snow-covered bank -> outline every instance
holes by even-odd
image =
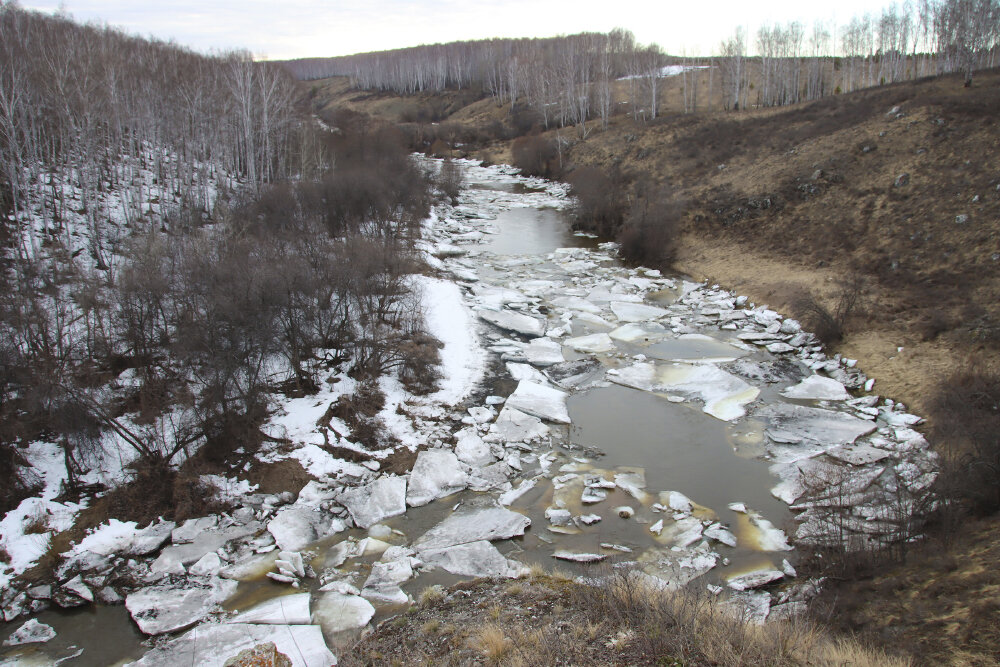
[[[444,405],[455,405],[468,396],[474,387],[482,380],[485,369],[485,353],[479,342],[473,315],[464,300],[459,286],[453,282],[421,276],[415,280],[424,310],[424,320],[429,333],[442,342],[440,371],[442,375],[440,389],[428,398]]]

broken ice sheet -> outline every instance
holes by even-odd
[[[531,336],[538,337],[542,336],[546,327],[542,320],[519,313],[507,310],[498,311],[482,310],[476,314],[482,319],[500,328]]]
[[[715,567],[720,556],[703,545],[693,547],[653,548],[649,549],[639,557],[638,562],[642,571],[663,581],[667,590],[676,590]]]
[[[406,493],[406,503],[413,507],[424,505],[436,499],[450,495],[465,488],[468,484],[468,476],[461,468],[458,458],[454,452],[441,449],[421,450],[411,471]]]
[[[543,438],[549,434],[550,429],[537,417],[525,413],[512,407],[505,405],[494,423],[490,427],[487,441],[499,441],[503,443],[522,442],[532,442]]]
[[[850,396],[843,384],[834,379],[818,375],[813,375],[806,378],[796,385],[788,388],[781,392],[781,395],[787,398],[810,400],[819,400],[840,401],[847,400]]]
[[[788,542],[784,531],[776,527],[772,523],[757,512],[737,504],[731,504],[730,508],[737,512],[737,531],[741,545],[761,551],[789,551],[793,548]],[[736,509],[737,505],[743,509]]]
[[[366,528],[387,518],[406,513],[406,478],[391,476],[384,476],[369,484],[345,490],[337,500],[347,508],[356,524],[362,528]]]
[[[560,423],[569,424],[570,420],[566,403],[568,396],[565,392],[522,379],[515,391],[507,400],[506,405],[513,408],[542,419]]]
[[[640,322],[658,319],[669,315],[669,311],[659,307],[638,303],[622,301],[613,301],[610,306],[612,311],[620,322]]]
[[[209,584],[190,582],[186,585],[175,585],[165,584],[151,586],[129,594],[126,599],[126,607],[141,631],[149,635],[157,635],[189,627],[204,618],[219,604],[234,594],[238,585],[236,581],[216,580]]]
[[[525,356],[529,363],[536,366],[549,366],[565,361],[562,350],[562,346],[557,342],[545,337],[531,340],[525,350]]]
[[[561,560],[583,563],[592,563],[605,560],[607,556],[603,554],[588,553],[565,550],[556,550],[551,557]]]
[[[618,384],[653,393],[674,393],[700,398],[704,403],[703,412],[724,421],[737,420],[745,415],[744,406],[757,398],[759,391],[739,378],[713,365],[680,363],[658,364],[641,362],[619,369],[616,374],[608,374],[607,379]]]
[[[615,349],[614,342],[608,334],[604,333],[596,333],[578,337],[570,338],[565,341],[565,345],[578,352],[590,354],[598,354],[608,352]]]
[[[281,625],[298,624],[302,625],[310,623],[310,593],[298,593],[296,594],[280,596],[263,602],[246,611],[239,614],[228,622],[233,623],[275,624]]]
[[[334,633],[356,628],[365,627],[375,614],[374,606],[367,600],[357,595],[346,594],[339,592],[328,592],[318,596],[312,618],[327,632]]]
[[[278,650],[291,658],[293,667],[326,667],[336,663],[336,659],[327,647],[320,627],[314,625],[213,624],[205,623],[149,651],[142,659],[130,664],[136,667],[172,667],[179,664],[178,656],[184,656],[186,664],[207,665],[220,665],[243,650],[265,642],[274,642]]]
[[[451,546],[484,540],[490,541],[508,538],[524,534],[525,529],[531,524],[531,520],[523,515],[498,506],[491,506],[479,508],[461,508],[413,542],[413,547],[416,551],[443,549]]]
[[[870,422],[858,419],[846,413],[797,405],[780,403],[767,406],[758,412],[757,416],[769,420],[768,435],[775,441],[785,443],[812,442],[832,446],[852,443],[858,438],[875,430],[876,426]]]
[[[428,567],[439,567],[453,574],[464,576],[483,577],[499,576],[509,578],[520,576],[527,569],[518,562],[506,558],[486,539],[473,542],[452,546],[442,549],[429,549],[420,551],[418,557]]]
[[[51,626],[41,623],[35,619],[30,619],[22,625],[3,642],[3,646],[14,646],[31,643],[42,643],[47,642],[56,637],[56,633]]]
[[[669,333],[665,327],[657,323],[630,323],[619,327],[608,334],[609,338],[629,343],[647,343],[656,342],[666,337]]]

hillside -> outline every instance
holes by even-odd
[[[584,139],[574,127],[539,134],[562,142],[562,177],[571,179],[587,166],[618,174],[615,187],[629,193],[643,178],[670,189],[672,200],[683,204],[675,238],[677,271],[722,285],[816,324],[816,302],[834,314],[841,296],[857,296],[857,308],[843,323],[843,339],[831,341],[833,350],[855,360],[876,382],[875,391],[903,402],[928,418],[927,433],[952,470],[940,488],[945,497],[974,511],[990,513],[995,507],[995,478],[976,470],[995,470],[998,384],[1000,259],[1000,133],[994,109],[1000,108],[1000,71],[980,72],[969,89],[957,75],[879,87],[785,108],[683,115],[677,78],[665,83],[664,117],[651,124],[636,123],[626,115],[614,116],[607,131],[595,122]],[[952,512],[941,523],[942,536],[914,552],[888,576],[874,576],[863,562],[847,574],[851,582],[830,592],[831,616],[846,630],[867,633],[891,646],[917,646],[923,655],[959,664],[993,664],[999,653],[989,633],[974,623],[995,592],[988,559],[1000,542],[995,517],[977,524],[974,537],[965,535]],[[405,97],[352,90],[343,79],[314,82],[314,104],[327,112],[346,107],[398,123],[411,137],[449,139],[452,154],[510,162],[519,111],[481,98],[464,105],[454,91]],[[420,109],[437,109],[436,126],[418,123]],[[941,605],[916,604],[923,595],[943,596]]]
[[[999,278],[994,268],[999,260],[1000,177],[993,168],[1000,151],[995,113],[1000,98],[1000,71],[980,74],[972,88],[964,88],[958,76],[898,84],[772,110],[684,115],[675,112],[647,125],[617,116],[605,132],[597,126],[582,140],[572,128],[558,131],[564,145],[564,176],[585,165],[622,171],[626,183],[645,175],[666,186],[685,205],[677,268],[696,277],[720,282],[793,313],[804,289],[823,299],[833,299],[837,280],[856,272],[866,279],[866,314],[850,323],[847,336],[838,349],[849,357],[858,357],[885,393],[927,411],[934,388],[973,354],[993,361],[1000,313],[995,306]],[[318,105],[381,116],[411,127],[420,109],[440,109],[440,124],[458,135],[484,135],[489,124],[508,120],[510,110],[481,98],[463,106],[456,92],[405,97],[351,90],[343,78],[316,83]],[[510,138],[460,146],[455,152],[510,162]],[[664,108],[674,109],[679,88],[668,86]]]

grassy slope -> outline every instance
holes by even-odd
[[[915,412],[928,414],[936,391],[955,369],[970,364],[997,368],[1000,355],[1000,185],[1000,70],[981,74],[969,90],[955,76],[888,86],[782,109],[681,116],[678,84],[666,88],[666,117],[644,126],[618,116],[606,131],[595,129],[582,141],[573,129],[560,132],[572,140],[567,166],[595,165],[648,175],[667,185],[687,204],[677,268],[697,278],[712,280],[785,312],[796,314],[796,304],[807,291],[832,306],[844,277],[857,272],[868,284],[863,312],[849,323],[848,334],[837,348],[877,380],[876,391],[906,402]],[[997,580],[980,574],[996,569],[992,556],[1000,547],[1000,524],[992,518],[976,525],[974,532],[947,545],[945,558],[939,544],[918,551],[888,575],[862,578],[836,589],[836,621],[847,629],[869,633],[890,645],[920,654],[930,662],[993,664],[1000,662],[1000,641],[995,610],[983,609],[996,600]],[[329,106],[345,105],[399,122],[402,110],[431,105],[448,110],[447,123],[484,124],[507,113],[486,99],[464,106],[458,96],[405,98],[356,93],[341,82],[323,82],[318,97]],[[500,162],[509,156],[509,143],[499,142],[483,149]],[[944,594],[942,604],[927,604],[926,596]],[[909,183],[895,187],[897,176],[908,173]],[[896,106],[903,115],[888,114]]]
[[[850,664],[859,667],[904,667],[909,661],[888,656],[852,640],[834,639],[814,625],[800,621],[759,626],[740,621],[724,611],[713,597],[654,593],[623,575],[612,576],[609,586],[597,588],[574,582],[561,574],[538,574],[517,580],[481,580],[457,585],[446,591],[426,589],[418,605],[381,625],[340,657],[340,664],[349,667],[372,665],[454,665],[487,664],[521,667],[532,665],[688,665],[751,665],[831,667]]]
[[[1000,321],[1000,263],[992,257],[1000,251],[1000,171],[1000,127],[995,120],[1000,103],[1000,72],[979,77],[975,89],[965,89],[955,77],[860,92],[783,110],[667,119],[638,133],[626,125],[595,135],[572,148],[574,162],[609,165],[620,156],[623,170],[643,170],[672,185],[688,206],[679,268],[699,277],[710,278],[789,312],[803,288],[829,296],[836,280],[858,270],[870,284],[867,313],[853,328],[841,351],[861,359],[863,368],[878,379],[881,390],[920,409],[951,370],[971,354],[982,353],[992,361],[998,356],[991,340]],[[909,184],[895,188],[896,177],[908,173]],[[969,215],[968,223],[955,223],[958,215]],[[897,106],[904,116],[886,115]],[[753,208],[768,199],[771,208]]]

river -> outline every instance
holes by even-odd
[[[835,514],[838,540],[895,539],[901,516],[888,516],[889,495],[924,489],[934,461],[912,426],[917,419],[860,389],[866,380],[849,360],[829,359],[797,323],[719,288],[619,262],[613,245],[570,230],[568,190],[562,185],[518,176],[510,169],[462,163],[466,183],[456,206],[440,206],[425,227],[425,249],[432,264],[458,286],[469,321],[454,325],[474,330],[485,370],[455,408],[407,398],[424,412],[412,419],[414,433],[440,446],[461,490],[399,512],[379,510],[370,529],[346,528],[295,549],[311,570],[295,579],[295,588],[270,578],[278,552],[264,526],[273,526],[277,499],[246,496],[251,511],[239,520],[264,536],[248,546],[220,550],[239,586],[223,603],[224,617],[288,595],[303,594],[334,653],[356,638],[361,628],[338,629],[344,616],[321,611],[324,598],[358,600],[357,591],[374,604],[372,623],[399,612],[430,585],[456,583],[474,570],[510,575],[532,563],[592,578],[619,566],[633,567],[667,586],[690,585],[723,596],[743,597],[762,619],[796,588],[794,534],[807,541],[828,539]],[[0,664],[53,664],[79,654],[72,664],[125,664],[149,649],[124,607],[96,604],[73,610],[48,610],[36,617],[57,632],[51,642],[4,649]],[[511,530],[511,537],[490,535],[475,557],[492,562],[430,566],[422,561],[442,557],[425,540],[450,519],[483,508],[530,518],[530,527]],[[349,516],[338,503],[341,484],[381,478],[355,465],[324,481],[314,503],[301,496],[295,503],[336,523]],[[804,504],[810,475],[851,502],[820,500]],[[164,655],[197,655],[190,631],[167,647],[172,651],[142,664],[170,664]],[[750,574],[785,587],[746,592],[759,584],[740,578]],[[392,579],[373,583],[374,569],[393,564]],[[448,535],[450,550],[476,542]],[[255,565],[234,575],[241,553]],[[0,628],[7,637],[25,617]],[[314,658],[292,656],[297,664],[315,664]],[[521,420],[512,432],[507,414]],[[465,448],[458,464],[451,450]],[[443,474],[434,484],[454,483]],[[149,561],[136,567],[148,575]]]

